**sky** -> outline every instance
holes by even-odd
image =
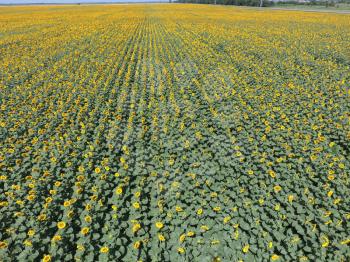
[[[101,2],[117,2],[115,3],[122,2],[150,2],[154,1],[159,2],[161,1],[168,2],[168,0],[0,0],[0,4],[22,4],[41,3],[87,3],[92,2],[96,3]]]

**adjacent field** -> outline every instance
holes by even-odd
[[[165,4],[161,5],[60,6],[2,7],[0,14],[0,261],[171,261],[350,261],[350,15],[278,11],[273,12],[229,7]]]

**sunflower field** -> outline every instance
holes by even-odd
[[[224,261],[350,261],[350,15],[289,11],[269,11],[245,8],[179,4],[140,4],[136,5],[80,5],[0,7],[0,261]]]

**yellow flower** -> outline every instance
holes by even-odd
[[[2,241],[0,241],[0,249],[4,249],[8,246],[6,242]]]
[[[86,250],[85,249],[83,245],[78,244],[77,246],[77,250],[82,251]]]
[[[141,244],[141,242],[140,241],[136,241],[133,245],[134,249],[139,249],[139,248]]]
[[[315,161],[317,158],[317,156],[315,155],[311,155],[310,157],[311,161]]]
[[[202,225],[200,228],[204,231],[208,231],[209,229],[209,227],[205,225]]]
[[[268,248],[271,249],[273,246],[273,242],[269,242],[268,244]]]
[[[51,256],[49,255],[44,255],[43,259],[41,260],[44,262],[50,262],[51,260]]]
[[[91,204],[87,204],[85,207],[85,210],[89,211],[89,209],[90,211],[92,207]]]
[[[219,206],[217,206],[213,208],[214,211],[219,212],[221,209],[221,207]]]
[[[249,251],[250,245],[248,244],[246,244],[242,249],[243,252],[246,253]]]
[[[197,210],[197,215],[202,215],[203,211],[203,209],[201,208]]]
[[[163,223],[158,221],[158,222],[155,223],[156,227],[159,229],[163,228],[164,224],[163,226]]]
[[[38,216],[38,220],[41,221],[47,220],[46,219],[46,214],[41,214]]]
[[[125,144],[124,146],[123,144],[122,149],[124,152],[128,152],[128,148]]]
[[[32,242],[30,240],[27,239],[24,241],[24,245],[28,246],[32,246]]]
[[[329,197],[331,197],[332,196],[334,192],[331,190],[327,193],[328,198]]]
[[[350,238],[348,239],[346,239],[340,242],[341,245],[346,245],[350,243]]]
[[[282,186],[277,185],[275,187],[274,185],[274,190],[276,193],[280,192],[282,188],[280,187]]]
[[[176,206],[176,208],[175,208],[177,212],[182,212],[183,210],[180,206]]]
[[[35,199],[35,195],[29,195],[28,197],[27,195],[27,200],[32,201]]]
[[[132,232],[135,233],[140,229],[141,229],[141,225],[138,223],[137,223],[133,225]]]
[[[341,201],[341,199],[339,198],[336,199],[332,202],[336,205],[340,203]]]
[[[187,234],[188,237],[192,237],[196,234],[192,231],[189,231]]]
[[[276,254],[274,254],[271,256],[271,260],[274,261],[278,260],[278,259],[281,257]]]
[[[116,194],[120,195],[124,192],[123,191],[122,187],[118,187],[116,190]]]
[[[30,229],[27,234],[29,234],[27,235],[31,237],[35,234],[35,230],[31,229]]]
[[[52,237],[52,241],[54,242],[62,240],[62,237],[60,235],[56,235]]]
[[[328,237],[324,236],[321,237],[322,241],[322,244],[321,242],[322,247],[328,247],[329,243],[330,243]]]
[[[335,179],[335,176],[333,175],[328,175],[328,180],[332,180],[331,181]]]
[[[99,174],[101,171],[102,170],[98,167],[95,168],[95,173]]]
[[[87,223],[91,223],[92,219],[91,216],[87,215],[87,217],[86,215],[84,219]]]
[[[223,219],[223,223],[226,224],[232,219],[230,218],[232,217],[228,216]]]
[[[105,246],[104,246],[100,248],[100,252],[103,253],[107,253],[109,250],[109,248]]]
[[[133,206],[135,209],[139,209],[140,208],[140,204],[138,202],[134,202],[133,205]]]
[[[49,255],[44,255],[43,259],[41,260],[44,262],[50,262],[51,260],[51,256]]]
[[[85,235],[88,234],[89,230],[89,228],[87,227],[83,227],[81,230],[81,234]]]
[[[276,177],[276,173],[272,170],[269,170],[268,172],[271,177],[274,178]]]
[[[184,242],[185,238],[186,238],[186,234],[182,234],[181,236],[180,234],[179,241],[180,242],[182,242],[180,243]]]
[[[57,223],[57,227],[60,229],[64,229],[66,227],[66,223],[62,221]]]
[[[264,203],[264,199],[263,198],[259,198],[259,200],[258,201],[260,205],[263,205]]]
[[[248,170],[248,175],[253,175],[254,173],[254,171],[252,170]]]
[[[8,152],[12,154],[16,151],[12,148],[11,148],[7,150],[9,151]]]
[[[176,250],[181,254],[185,253],[185,249],[182,247],[180,247]]]
[[[0,207],[4,207],[9,205],[8,201],[4,201],[0,202]]]
[[[165,242],[165,238],[162,234],[158,234],[158,237],[159,241],[163,242],[164,240]]]
[[[291,203],[294,199],[294,196],[293,195],[289,195],[288,197],[288,201]]]

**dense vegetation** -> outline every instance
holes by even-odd
[[[350,261],[350,123],[350,17],[345,15],[282,11],[267,12],[205,5],[140,5],[82,6],[60,6],[4,7],[0,9],[0,256],[3,261],[170,261],[320,261]]]

